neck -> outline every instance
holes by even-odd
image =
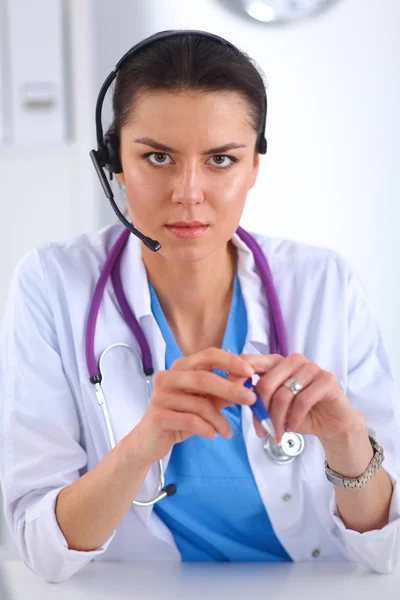
[[[167,321],[176,340],[184,354],[183,346],[192,350],[222,342],[221,336],[225,330],[226,320],[230,309],[236,265],[236,255],[232,242],[228,242],[222,249],[215,252],[203,260],[194,262],[171,262],[161,255],[155,254],[142,245],[142,256],[148,277],[158,297]]]

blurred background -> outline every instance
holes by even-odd
[[[122,55],[135,43],[155,32],[166,29],[201,29],[224,36],[257,61],[268,81],[267,155],[262,156],[258,181],[249,194],[241,225],[249,230],[336,249],[360,274],[379,322],[396,379],[400,382],[400,356],[399,213],[400,171],[397,162],[400,127],[399,105],[400,7],[398,0],[325,0],[312,0],[253,2],[234,0],[23,0],[0,0],[0,320],[3,312],[10,280],[17,261],[34,245],[98,229],[116,219],[102,191],[88,154],[95,147],[94,108],[99,87]],[[3,527],[3,545],[11,557],[14,549]],[[105,103],[104,124],[110,122],[110,103]],[[314,7],[321,9],[306,18],[301,18]]]

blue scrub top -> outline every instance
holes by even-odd
[[[231,440],[219,436],[212,440],[196,435],[180,443],[174,445],[165,475],[165,483],[176,483],[177,491],[174,496],[164,498],[154,506],[154,511],[171,531],[183,561],[292,561],[276,536],[258,491],[248,459],[242,432],[240,404],[223,408],[222,413],[229,421],[233,434]],[[236,271],[234,282],[233,296],[222,347],[238,354],[242,353],[247,331],[247,316],[238,276]],[[165,366],[166,370],[182,354],[171,332],[154,289],[149,281],[152,310],[166,343]],[[222,371],[215,369],[214,373],[226,378]]]

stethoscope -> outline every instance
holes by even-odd
[[[131,232],[125,228],[114,244],[105,262],[96,285],[89,311],[86,333],[86,359],[91,383],[95,385],[95,389],[98,402],[102,409],[106,425],[111,448],[115,447],[115,440],[106,401],[102,387],[102,365],[104,357],[110,350],[121,346],[135,352],[133,348],[126,344],[116,343],[106,348],[102,353],[97,364],[95,359],[94,348],[95,331],[98,314],[105,287],[110,276],[118,302],[125,319],[140,346],[142,363],[147,385],[149,400],[151,392],[151,378],[154,372],[150,348],[139,324],[129,307],[122,285],[120,273],[120,262],[123,250]],[[273,284],[271,271],[263,251],[254,238],[239,226],[236,232],[240,238],[251,250],[268,298],[268,303],[270,331],[270,351],[273,355],[278,353],[285,357],[288,355],[286,336],[278,298]],[[294,432],[284,432],[280,444],[272,444],[269,434],[264,440],[263,446],[267,455],[278,464],[289,464],[304,451],[304,439],[302,435]],[[158,460],[159,484],[156,497],[148,501],[132,501],[135,506],[149,506],[168,496],[174,495],[177,487],[173,484],[165,485],[162,460]]]

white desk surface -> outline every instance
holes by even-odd
[[[57,584],[45,582],[36,576],[21,561],[6,561],[0,565],[0,575],[9,591],[11,600],[160,600],[189,600],[204,599],[209,600],[261,598],[271,600],[396,600],[400,599],[400,570],[392,574],[378,574],[368,571],[355,563],[179,563],[158,562],[136,563],[122,563],[92,562],[67,581]]]

